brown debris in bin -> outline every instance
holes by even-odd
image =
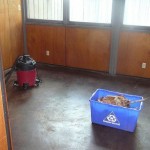
[[[99,98],[98,101],[103,103],[115,105],[125,107],[129,107],[130,101],[123,96],[107,96],[105,97]]]

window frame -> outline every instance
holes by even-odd
[[[126,0],[122,0],[124,1],[124,8],[123,12],[122,25],[121,29],[124,30],[133,31],[146,32],[150,32],[150,26],[146,26],[134,25],[128,25],[124,24],[125,8],[125,4]]]
[[[36,19],[31,19],[26,16],[28,16],[27,13],[27,0],[25,0],[25,14],[26,24],[36,24],[51,25],[56,25],[60,26],[58,25],[66,26],[87,27],[105,28],[111,28],[112,26],[112,13],[111,15],[111,22],[110,24],[104,23],[97,23],[87,22],[83,22],[69,21],[70,16],[69,5],[69,0],[63,0],[63,19],[62,21],[52,20]],[[113,6],[112,8],[112,12],[113,12]]]
[[[64,24],[64,15],[65,17],[64,12],[65,4],[65,0],[63,0],[63,20],[62,21],[60,20],[52,20],[38,19],[34,19],[28,18],[28,16],[27,12],[28,14],[27,9],[27,0],[25,0],[25,7],[24,5],[25,9],[25,15],[26,23],[29,24],[51,24],[58,25],[62,24],[60,25]]]
[[[25,10],[25,23],[28,24],[37,24],[50,25],[63,26],[80,27],[87,27],[94,28],[92,27],[99,28],[107,28],[111,29],[112,27],[113,18],[112,16],[114,11],[115,11],[113,7],[113,6],[112,7],[111,23],[110,24],[100,23],[79,22],[69,21],[70,16],[69,9],[69,0],[63,0],[63,19],[62,21],[52,20],[35,19],[29,19],[27,16],[27,0],[25,0],[24,6]],[[122,30],[126,30],[133,31],[131,30],[138,31],[146,31],[150,32],[150,27],[148,26],[143,26],[129,25],[125,25],[123,24],[124,16],[125,11],[123,11],[123,16],[121,24],[122,24],[121,29]],[[124,10],[125,8],[125,0],[122,0],[124,4]],[[114,1],[117,1],[115,0],[113,0],[113,2],[112,6],[114,3]]]
[[[68,21],[68,25],[75,26],[88,26],[86,27],[90,26],[94,26],[97,27],[95,26],[104,27],[112,27],[112,13],[111,14],[111,23],[96,23],[92,22],[94,23],[90,22],[86,22],[72,21],[69,20],[70,16],[70,6],[69,8],[70,4],[70,0],[68,0],[68,16],[67,17]],[[113,2],[114,0],[112,2],[112,11],[113,13]]]
[[[126,30],[133,31],[131,30],[135,31],[139,31],[150,32],[150,26],[142,26],[128,25],[122,25],[122,29],[121,27],[122,30]]]

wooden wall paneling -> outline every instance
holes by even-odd
[[[11,49],[10,35],[9,20],[9,16],[8,9],[7,0],[2,1],[4,2],[4,6],[2,7],[4,7],[3,12],[0,13],[0,43],[2,51],[3,59],[4,69],[10,68],[11,66],[11,51],[10,47]]]
[[[27,46],[29,53],[35,60],[39,62],[52,64],[53,60],[53,48],[54,43],[53,36],[54,28],[52,27],[37,25],[27,25]],[[48,57],[46,54],[46,50],[50,51],[50,55]]]
[[[43,26],[43,34],[44,46],[44,50],[42,50],[42,58],[44,59],[41,61],[49,64],[64,65],[65,65],[65,27],[47,26]],[[48,56],[46,56],[46,51],[47,49],[50,53],[50,55]]]
[[[29,54],[38,62],[41,62],[42,60],[42,54],[41,50],[45,49],[44,48],[44,43],[42,42],[44,42],[42,34],[43,29],[42,26],[38,25],[28,25],[26,26],[27,34],[27,46]]]
[[[9,8],[11,12],[14,12],[14,10],[17,14],[18,12],[19,10],[20,12],[21,14],[21,0],[7,0],[8,2]],[[19,9],[18,11],[18,7],[20,7],[20,11]]]
[[[21,4],[21,0],[8,0],[9,11],[9,15],[10,29],[11,46],[12,60],[11,64],[13,64],[17,57],[23,54],[23,36],[22,23],[22,19]]]
[[[138,32],[129,32],[125,31],[120,34],[120,40],[118,58],[117,73],[120,74],[135,76],[150,78],[150,57],[150,33]],[[142,63],[143,62],[147,63],[147,67],[146,69],[142,69],[141,67]]]
[[[4,25],[5,18],[5,14],[4,13],[0,13],[0,19],[1,17],[0,22],[0,48],[2,49],[3,46],[4,48],[4,40],[5,42],[4,37],[5,23]]]
[[[0,0],[0,13],[3,13],[4,11],[4,0]]]
[[[23,53],[23,38],[22,29],[21,10],[18,10],[18,5],[22,4],[21,3],[21,0],[0,0],[0,43],[2,50],[3,61],[4,69],[7,69],[13,66],[14,61],[18,55],[22,55]],[[3,5],[3,6],[1,5],[2,3]]]
[[[43,26],[43,32],[42,36],[43,34],[44,46],[44,50],[42,52],[42,62],[49,63],[49,64],[64,65],[65,63],[65,27],[53,26]],[[46,56],[46,51],[47,49],[50,53],[50,55],[48,56]]]
[[[42,52],[41,58],[41,62],[47,63],[49,64],[53,64],[54,56],[53,58],[54,52],[54,37],[55,27],[51,26],[41,26],[42,30],[42,33],[44,46],[41,52]],[[46,51],[49,51],[49,56],[46,55]]]
[[[82,68],[95,70],[102,71],[108,71],[109,67],[110,49],[110,41],[111,31],[109,30],[95,29],[87,28],[89,29],[81,28],[72,28],[68,27],[66,33],[66,62],[67,66],[76,67]]]
[[[65,27],[44,26],[42,26],[44,25],[28,25],[26,26],[27,30],[27,45],[29,53],[35,60],[39,62],[51,64],[64,65],[65,63]],[[46,54],[46,53],[47,49],[50,53],[48,57]]]
[[[66,43],[65,38],[66,40],[65,35],[65,27],[55,27],[54,37],[52,38],[54,38],[54,42],[53,55],[53,64],[61,65],[65,65],[65,54],[66,56],[65,47],[65,41]]]
[[[0,89],[0,150],[8,150],[7,141],[6,131],[4,117],[4,113],[2,99],[1,86]]]

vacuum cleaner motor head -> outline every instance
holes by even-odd
[[[34,60],[29,56],[31,55],[22,55],[24,56],[20,56],[17,60],[16,65],[16,70],[20,70],[25,71],[32,70],[36,68],[36,64],[35,60]]]

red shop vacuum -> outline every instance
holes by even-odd
[[[28,55],[22,55],[24,56],[20,56],[17,60],[15,64],[15,68],[17,77],[17,81],[14,82],[14,86],[24,87],[22,88],[27,89],[29,87],[39,86],[39,84],[41,81],[37,76],[36,64],[35,60],[34,60]]]

